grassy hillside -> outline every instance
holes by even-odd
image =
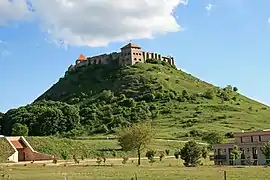
[[[0,137],[0,162],[7,162],[8,157],[11,156],[14,151],[6,139],[2,137]]]
[[[27,125],[29,129],[29,134],[34,135],[46,135],[63,134],[71,136],[76,135],[90,135],[100,133],[113,133],[116,127],[147,120],[151,120],[157,131],[157,137],[168,138],[175,138],[192,137],[199,138],[206,133],[210,131],[216,131],[220,132],[224,135],[233,131],[264,129],[268,128],[270,113],[269,107],[243,96],[237,92],[237,88],[229,86],[222,88],[216,87],[165,63],[150,59],[148,63],[139,63],[133,66],[97,65],[79,69],[73,72],[66,72],[65,76],[62,78],[32,104],[6,113],[4,117],[4,129],[8,129],[7,134],[11,132],[11,125],[16,122]]]
[[[104,154],[108,158],[118,157],[119,158],[126,156],[132,157],[136,157],[136,152],[124,152],[118,144],[117,140],[100,140],[98,139],[94,140],[84,139],[78,140],[74,140],[65,138],[47,137],[27,137],[28,141],[34,149],[40,152],[56,156],[57,158],[62,159],[61,155],[64,151],[68,154],[68,158],[71,160],[74,154],[79,158],[83,157],[86,158],[94,158],[98,155]],[[173,155],[174,152],[180,149],[183,145],[183,143],[178,142],[164,141],[160,142],[159,140],[154,140],[145,150],[149,149],[153,149],[159,151],[170,150],[170,155]]]

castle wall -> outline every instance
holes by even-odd
[[[138,62],[145,63],[147,59],[155,59],[167,62],[171,65],[175,65],[175,63],[173,57],[168,56],[164,56],[158,53],[142,51],[140,47],[136,45],[130,46],[131,44],[129,44],[123,48],[121,48],[121,52],[116,52],[109,54],[103,54],[91,57],[87,57],[87,60],[76,60],[76,64],[75,65],[70,67],[69,71],[76,69],[78,67],[83,67],[94,64],[107,64],[111,62],[109,61],[119,60],[118,63],[120,64],[133,65]]]

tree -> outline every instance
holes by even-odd
[[[202,140],[208,143],[210,148],[213,148],[211,147],[215,144],[223,143],[222,142],[224,138],[223,135],[220,134],[216,132],[210,132],[208,133],[202,137]]]
[[[238,91],[238,88],[237,87],[233,87],[233,91],[236,92]]]
[[[204,97],[208,99],[213,99],[215,94],[214,95],[214,91],[211,89],[206,89],[208,90],[204,93]]]
[[[263,148],[262,147],[262,152],[264,155],[266,159],[266,164],[269,165],[270,163],[270,141],[266,142],[265,141]]]
[[[234,145],[233,149],[230,154],[230,158],[234,163],[235,161],[236,160],[240,158],[240,152],[238,146]]]
[[[151,126],[150,123],[137,123],[139,124],[134,124],[128,127],[124,128],[118,132],[118,137],[119,137],[118,141],[120,145],[124,151],[131,151],[135,150],[137,151],[138,159],[138,165],[140,165],[141,159],[141,151],[150,143],[153,138],[153,136],[154,134]]]
[[[194,167],[200,164],[200,159],[202,155],[202,147],[199,145],[193,140],[189,141],[188,141],[183,148],[182,150],[181,148],[181,159],[185,160],[184,161],[184,165],[186,166],[190,166]]]
[[[156,151],[154,150],[150,150],[148,152],[147,150],[146,156],[148,159],[150,164],[151,162],[151,165],[155,162],[154,157],[156,153]]]
[[[27,136],[28,134],[28,127],[25,125],[23,125],[19,123],[15,123],[12,127],[12,135],[15,136]]]

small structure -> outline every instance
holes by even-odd
[[[24,137],[20,136],[16,137],[5,137],[14,150],[14,152],[8,159],[8,161],[14,162],[25,161],[37,161],[48,160],[52,160],[53,158],[54,157],[46,154],[44,154],[40,153],[34,150]]]
[[[259,131],[247,132],[243,132],[245,131],[239,132],[234,134],[235,140],[227,143],[221,144],[217,144],[213,146],[214,150],[214,156],[213,158],[215,165],[252,165],[263,165],[266,163],[266,159],[262,152],[262,148],[263,148],[265,143],[269,141],[270,141],[270,130],[257,130]],[[230,158],[231,151],[232,151],[235,145],[239,147],[240,153],[240,159],[238,159],[233,162]]]

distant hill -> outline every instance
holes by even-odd
[[[176,138],[189,137],[200,137],[210,131],[218,131],[224,135],[236,131],[268,128],[270,116],[269,107],[246,97],[238,93],[237,87],[228,86],[224,88],[218,88],[193,76],[175,68],[166,63],[155,60],[148,60],[148,63],[139,63],[132,66],[100,65],[94,65],[71,72],[66,72],[65,76],[38,98],[34,103],[18,109],[8,111],[4,116],[2,124],[4,125],[3,131],[6,135],[11,133],[12,124],[17,123],[23,124],[28,126],[30,135],[53,135],[57,134],[74,135],[105,133],[113,133],[115,127],[121,126],[146,120],[151,120],[158,133],[158,137]]]

